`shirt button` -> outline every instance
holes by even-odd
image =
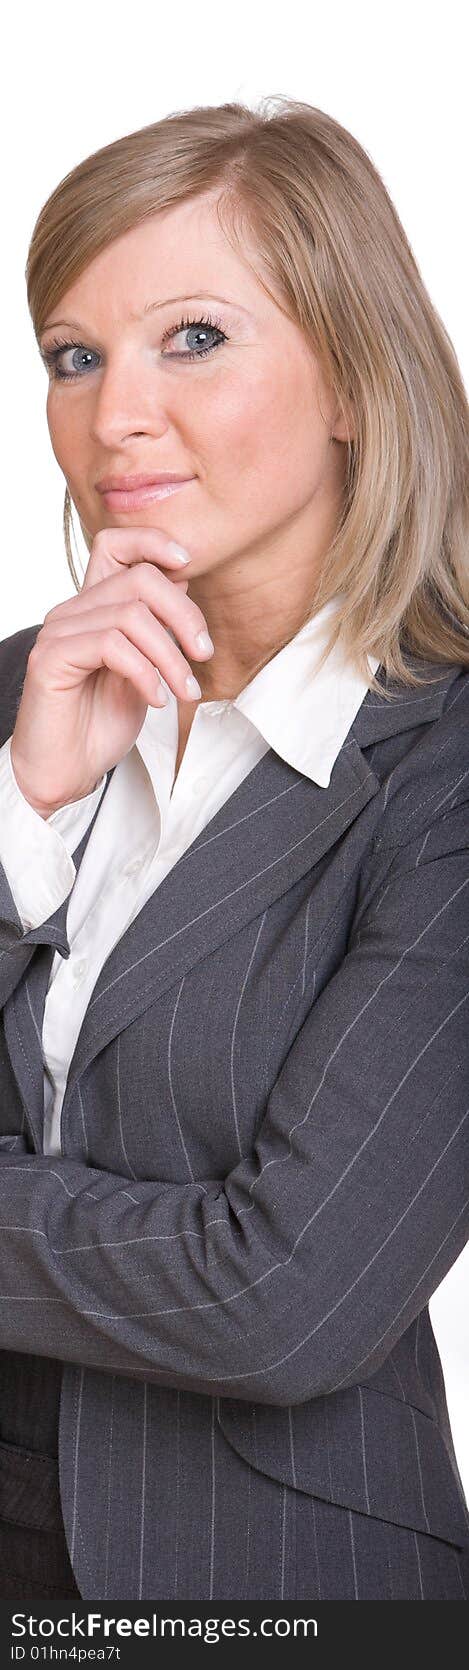
[[[134,860],[124,867],[123,874],[127,876],[130,876],[138,872],[141,868],[143,863],[143,859],[139,858]]]
[[[208,778],[203,776],[202,776],[195,779],[193,783],[193,793],[198,794],[204,792],[208,787]]]
[[[74,975],[74,981],[77,982],[81,979],[87,970],[88,966],[87,959],[83,959],[75,964]]]

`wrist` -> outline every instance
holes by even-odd
[[[35,798],[30,792],[17,761],[13,756],[12,748],[10,746],[10,761],[15,783],[21,794],[35,812],[46,821],[60,807],[56,804],[46,803]]]
[[[99,779],[89,788],[76,795],[73,802],[62,799],[58,802],[48,803],[38,799],[28,791],[27,784],[17,760],[13,755],[13,749],[10,745],[10,763],[16,784],[23,797],[37,814],[45,820],[58,811],[63,809],[65,805],[74,804],[76,800],[85,799],[98,787]]]

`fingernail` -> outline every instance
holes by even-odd
[[[186,549],[174,541],[169,541],[167,549],[169,550],[170,554],[174,556],[176,560],[183,564],[190,562],[190,555],[186,550]]]
[[[189,697],[198,698],[202,695],[201,689],[197,681],[193,675],[188,675],[185,681],[186,689]]]
[[[196,642],[199,649],[204,652],[214,652],[214,645],[207,631],[200,631],[196,636]]]

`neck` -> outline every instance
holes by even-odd
[[[233,699],[253,677],[259,665],[267,662],[293,637],[308,617],[314,613],[314,600],[320,567],[337,525],[337,507],[333,516],[329,506],[329,513],[323,520],[320,540],[316,539],[313,552],[304,530],[296,530],[296,539],[284,539],[261,553],[243,552],[201,575],[189,580],[187,595],[196,601],[204,614],[215,651],[207,663],[193,660],[190,664],[199,682],[204,700]]]

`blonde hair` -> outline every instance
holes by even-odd
[[[171,114],[94,152],[62,179],[39,212],[29,247],[26,271],[28,305],[37,339],[51,310],[97,254],[113,240],[156,213],[208,191],[216,191],[219,222],[231,245],[245,258],[244,230],[251,232],[273,284],[264,288],[304,332],[346,417],[353,413],[353,439],[347,441],[345,491],[339,524],[323,561],[303,623],[341,592],[341,607],[332,624],[325,655],[339,637],[370,686],[382,694],[366,658],[374,654],[389,676],[412,687],[423,682],[403,658],[405,654],[431,662],[469,664],[468,562],[469,506],[469,440],[468,403],[455,349],[426,289],[401,222],[376,167],[352,134],[324,111],[296,100],[274,95],[252,109],[242,103],[195,107]],[[81,590],[70,546],[71,504],[67,487],[64,508],[64,530],[69,566],[77,591]],[[88,551],[93,543],[79,520]]]

